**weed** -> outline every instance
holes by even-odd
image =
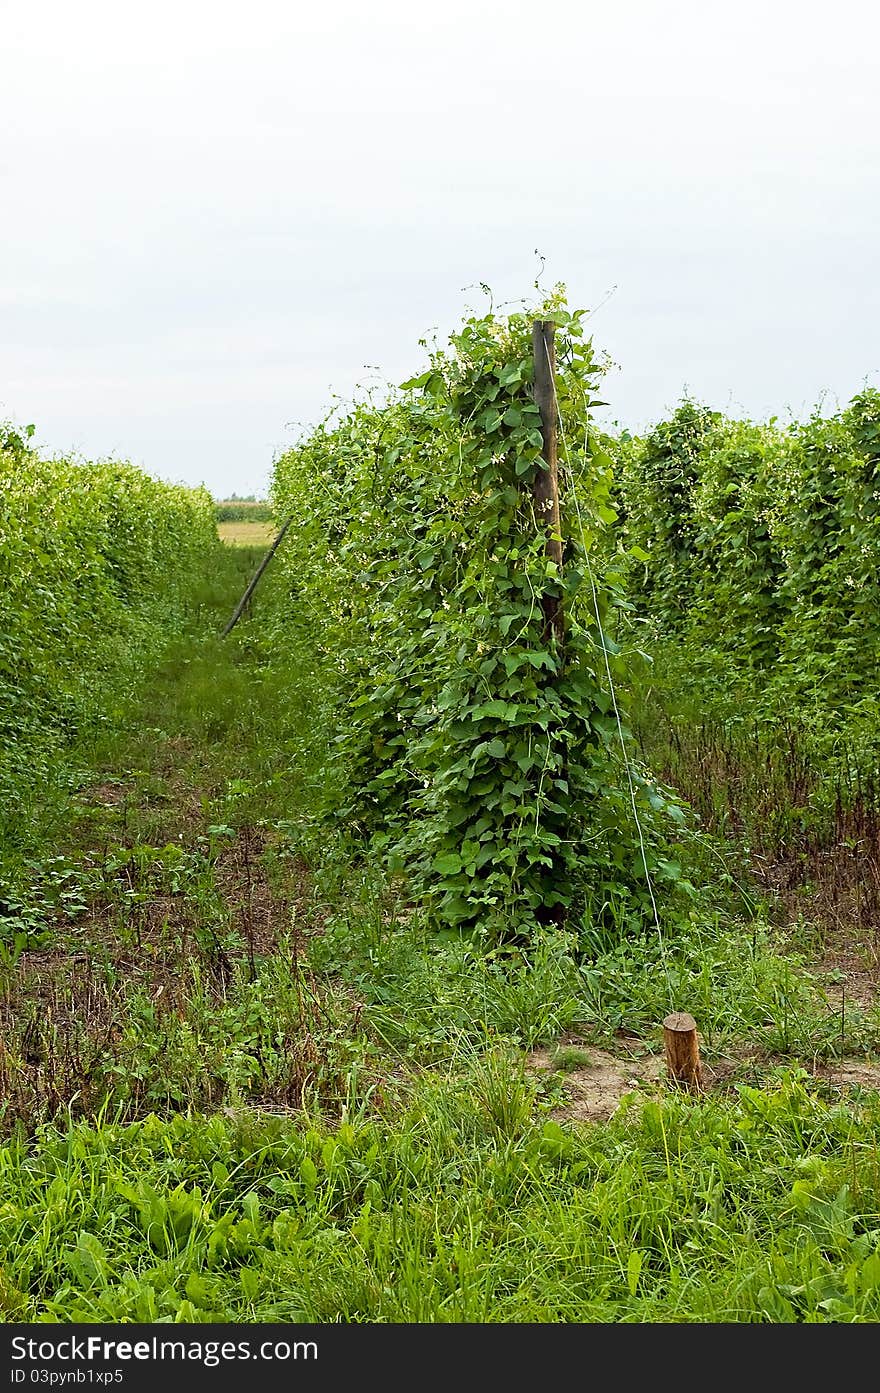
[[[567,1073],[580,1069],[589,1067],[592,1062],[589,1052],[579,1047],[573,1046],[559,1046],[552,1051],[550,1058],[551,1067],[556,1070]]]
[[[122,1127],[110,1118],[42,1132],[26,1150],[15,1140],[0,1151],[0,1235],[7,1258],[0,1292],[7,1311],[17,1319],[100,1321],[462,1321],[467,1322],[876,1321],[880,1312],[880,1176],[876,1149],[877,1097],[829,1109],[795,1072],[782,1073],[764,1090],[742,1087],[733,1100],[667,1098],[622,1108],[610,1124],[574,1132],[548,1120],[530,1101],[519,1063],[496,1052],[489,1060],[461,1059],[455,1075],[426,1075],[392,1125],[365,1119],[333,1129],[244,1113],[238,1118],[157,1118]]]

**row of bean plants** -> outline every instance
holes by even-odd
[[[120,702],[138,674],[180,622],[191,587],[218,543],[212,501],[207,492],[161,483],[130,464],[42,458],[30,445],[31,432],[0,425],[0,591],[3,597],[3,621],[0,627],[0,801],[15,825],[21,825],[21,804],[59,750]]]
[[[606,565],[590,579],[591,553],[608,552],[610,461],[598,448],[582,448],[598,370],[581,318],[556,298],[536,313],[557,325],[559,407],[572,457],[564,456],[562,481],[565,558],[562,573],[546,554],[544,528],[535,515],[532,486],[542,465],[540,416],[533,399],[532,315],[471,317],[430,359],[429,367],[378,405],[368,400],[326,423],[277,461],[272,489],[276,515],[298,520],[280,556],[286,581],[282,626],[297,625],[312,635],[327,690],[337,756],[346,771],[346,821],[390,867],[402,870],[441,928],[481,930],[491,935],[528,934],[541,923],[600,916],[622,925],[642,922],[646,907],[646,859],[660,878],[678,874],[663,845],[681,812],[636,768],[630,793],[607,671],[623,682],[623,658],[613,638],[623,600],[619,577]],[[568,621],[563,645],[545,631],[542,597],[560,596]],[[645,840],[644,856],[633,814],[635,801]],[[578,477],[579,512],[572,507],[573,473]]]
[[[751,685],[754,699],[769,712],[796,707],[821,722],[875,697],[880,660],[880,390],[865,389],[840,413],[786,426],[731,421],[689,402],[641,439],[620,441],[619,499],[629,543],[647,558],[630,569],[629,586],[633,599],[661,633],[685,642],[693,668],[722,687]]]

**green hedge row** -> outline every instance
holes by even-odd
[[[369,840],[373,852],[401,869],[441,926],[521,933],[563,913],[641,925],[647,901],[643,858],[631,802],[639,803],[648,856],[661,877],[678,869],[656,853],[666,801],[639,772],[630,793],[608,681],[609,666],[622,682],[619,656],[606,630],[615,628],[619,596],[608,574],[591,584],[589,552],[610,522],[608,458],[583,447],[584,427],[598,371],[579,316],[556,301],[538,313],[557,325],[558,389],[567,437],[579,447],[580,513],[564,510],[564,572],[545,553],[546,520],[536,518],[533,491],[541,461],[541,421],[533,396],[532,325],[527,315],[469,320],[421,374],[383,405],[363,404],[285,454],[276,464],[273,491],[276,514],[301,519],[279,556],[290,599],[282,624],[306,626],[317,651],[337,753],[345,768],[343,816]],[[544,621],[546,598],[560,597],[568,617],[562,648]]]
[[[167,633],[180,623],[187,592],[210,550],[218,545],[212,500],[207,492],[159,482],[129,464],[40,458],[21,435],[0,425],[0,732],[0,796],[6,816],[40,776],[51,753],[116,704]]]
[[[629,571],[630,594],[660,634],[685,645],[689,663],[704,682],[751,693],[769,711],[808,710],[833,717],[857,703],[875,702],[880,674],[880,391],[869,389],[857,395],[843,412],[786,426],[732,421],[689,402],[643,438],[619,441],[618,488],[629,546],[645,557]]]

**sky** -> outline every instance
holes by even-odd
[[[322,0],[150,1],[0,0],[0,417],[37,425],[36,444],[49,451],[127,458],[162,477],[208,486],[216,496],[265,492],[274,457],[360,384],[396,383],[420,370],[425,336],[449,334],[469,308],[483,308],[482,282],[500,304],[563,280],[573,306],[590,308],[594,343],[615,362],[603,386],[604,418],[638,430],[669,411],[685,393],[731,413],[760,418],[834,409],[867,383],[880,386],[880,7],[867,1],[585,0],[466,0]]]

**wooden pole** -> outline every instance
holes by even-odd
[[[226,626],[222,632],[221,637],[226,637],[236,625],[249,602],[263,574],[293,521],[293,517],[289,517],[284,524],[259,566]]]
[[[701,1071],[696,1022],[689,1013],[675,1012],[666,1017],[663,1023],[664,1040],[667,1068],[670,1078],[679,1086],[698,1092],[701,1085]]]
[[[539,524],[543,523],[546,530],[546,556],[555,562],[561,577],[563,555],[558,481],[557,434],[558,417],[554,384],[555,366],[555,326],[552,322],[534,321],[532,333],[534,364],[534,397],[540,413],[543,440],[542,457],[545,467],[538,469],[533,487],[534,508]],[[545,640],[554,634],[560,647],[564,637],[564,615],[561,596],[546,593],[542,598]]]
[[[534,367],[534,399],[540,413],[543,467],[537,468],[533,488],[533,504],[538,527],[544,530],[545,555],[556,564],[561,585],[563,555],[558,481],[557,436],[558,417],[555,386],[555,324],[545,321],[534,321],[532,327],[532,343]],[[541,596],[543,619],[542,642],[548,646],[554,637],[561,658],[564,640],[564,613],[561,595],[545,592]],[[565,906],[558,904],[550,908],[542,904],[538,912],[540,921],[563,927],[565,919]],[[563,767],[560,774],[567,777],[565,766],[565,745],[563,744]],[[552,880],[554,874],[552,870],[546,874]]]

